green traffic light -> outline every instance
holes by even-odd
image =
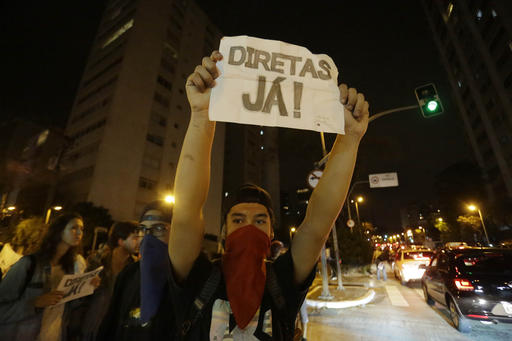
[[[428,110],[432,112],[436,111],[436,110],[438,107],[438,103],[436,101],[432,100],[428,102],[427,106]]]

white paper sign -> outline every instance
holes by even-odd
[[[8,243],[3,246],[2,251],[0,251],[0,268],[2,272],[3,276],[5,276],[7,272],[13,264],[15,264],[22,256],[14,251],[9,243]]]
[[[217,63],[220,74],[212,91],[210,99],[209,116],[210,120],[256,125],[285,127],[344,134],[344,125],[343,106],[339,100],[339,91],[337,85],[338,70],[330,57],[324,54],[315,55],[303,47],[282,42],[245,36],[223,37],[219,49],[224,58]]]
[[[94,292],[95,288],[94,286],[90,284],[90,280],[99,274],[103,270],[103,266],[101,266],[96,269],[92,271],[81,274],[68,275],[64,275],[56,290],[64,292],[64,296],[58,304],[61,304],[85,296],[90,295]]]
[[[396,187],[399,186],[398,181],[398,177],[396,172],[393,172],[389,173],[369,174],[369,180],[370,188],[392,187]]]

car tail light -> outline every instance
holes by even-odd
[[[454,279],[454,282],[458,290],[465,291],[472,291],[475,289],[469,280],[461,279]]]
[[[466,316],[473,318],[485,319],[489,319],[489,317],[485,315],[478,315],[470,314]]]

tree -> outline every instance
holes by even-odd
[[[338,241],[342,265],[346,265],[357,266],[370,264],[372,256],[372,247],[370,242],[365,234],[360,234],[358,230],[351,231],[340,219],[336,228],[339,236]]]
[[[439,221],[439,220],[434,223],[434,227],[438,230],[440,231],[440,240],[445,243],[447,242],[454,241],[459,241],[460,239],[460,232],[458,227],[457,225],[454,229],[453,225],[449,224],[445,221]]]
[[[84,253],[87,254],[87,251],[91,248],[94,235],[94,229],[97,227],[106,227],[108,230],[113,223],[112,217],[107,209],[101,206],[96,206],[91,202],[81,202],[74,205],[71,210],[78,213],[83,217],[84,223],[84,234],[83,238],[82,243],[84,249]]]

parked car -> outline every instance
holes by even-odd
[[[405,285],[410,281],[415,280],[420,280],[422,277],[425,269],[420,269],[420,265],[428,265],[430,262],[433,255],[433,251],[426,249],[403,249],[398,252],[395,258],[394,263],[393,270],[396,278],[401,281],[402,284]]]
[[[422,281],[422,287],[427,304],[432,305],[436,302],[448,307],[453,324],[460,332],[469,332],[471,328],[470,319],[493,323],[503,322],[512,324],[512,250],[499,248],[472,248],[468,247],[461,249],[443,249],[434,257],[428,267],[421,266],[426,269]]]
[[[449,242],[445,243],[445,248],[453,248],[451,249],[458,248],[463,248],[468,247],[468,244],[465,242]]]

